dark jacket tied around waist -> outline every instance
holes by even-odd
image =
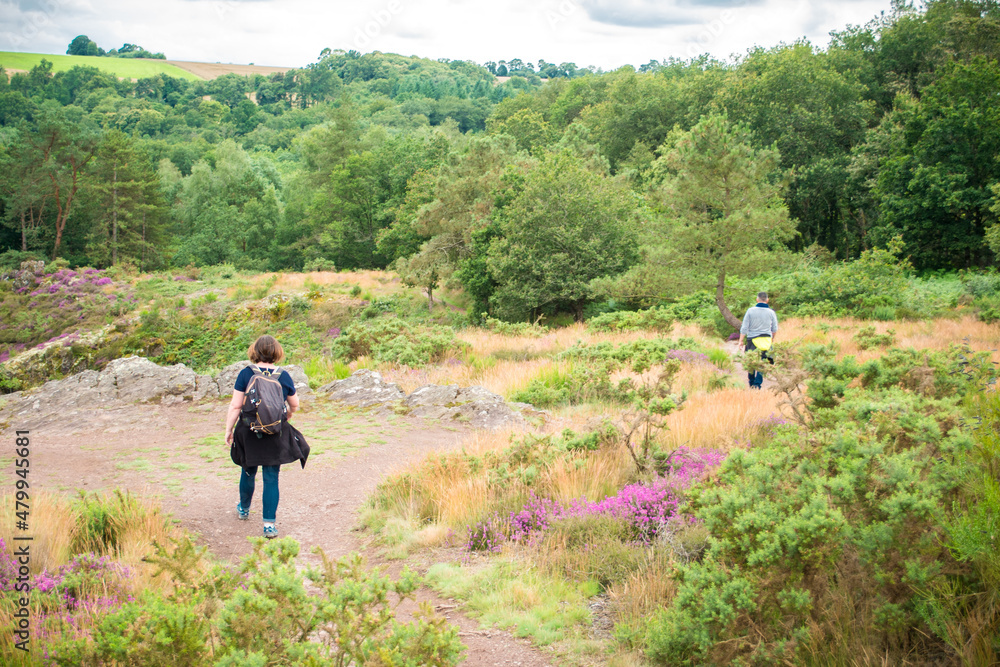
[[[235,464],[244,467],[281,465],[299,461],[304,469],[310,449],[304,436],[286,420],[283,420],[281,431],[278,435],[265,436],[258,438],[242,420],[237,421],[231,451],[231,458]]]

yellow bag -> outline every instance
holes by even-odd
[[[759,350],[766,351],[770,349],[772,342],[772,338],[769,336],[760,336],[752,339],[751,340],[755,348]]]

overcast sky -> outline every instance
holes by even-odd
[[[73,37],[84,33],[106,50],[131,42],[178,60],[301,67],[315,60],[322,48],[372,50],[427,57],[470,60],[480,63],[518,58],[526,61],[573,62],[581,67],[592,65],[606,69],[674,57],[687,58],[705,52],[723,60],[756,45],[769,47],[805,37],[818,46],[827,46],[830,31],[843,29],[847,24],[863,24],[890,6],[889,0],[842,0],[835,2],[800,0],[490,0],[365,0],[319,2],[315,0],[158,0],[148,3],[131,0],[0,0],[0,50],[62,54]]]

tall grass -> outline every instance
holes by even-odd
[[[143,560],[154,551],[153,543],[167,544],[177,532],[155,503],[145,498],[117,491],[108,493],[79,496],[75,499],[46,492],[32,493],[30,521],[32,535],[30,569],[33,586],[68,586],[43,595],[32,593],[29,607],[33,652],[25,656],[13,648],[14,614],[18,606],[16,596],[8,591],[0,592],[0,664],[48,665],[53,664],[42,656],[49,636],[84,638],[105,612],[149,590],[169,591],[171,584],[163,577],[154,577],[155,567]],[[0,535],[8,552],[0,555],[0,560],[8,562],[15,549],[11,527],[15,526],[14,493],[0,493]],[[105,572],[98,579],[86,572]],[[10,589],[13,582],[5,582]]]
[[[494,482],[492,469],[482,463],[483,456],[510,447],[514,433],[509,431],[496,432],[476,432],[467,437],[459,451],[444,455],[431,456],[410,472],[386,480],[378,489],[372,502],[380,509],[418,525],[432,523],[460,530],[496,512],[503,513],[519,509],[532,493],[566,502],[580,498],[595,501],[613,494],[628,482],[634,471],[625,450],[605,449],[581,454],[572,460],[557,458],[539,469],[530,487],[511,479],[501,485]]]

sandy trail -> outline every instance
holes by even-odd
[[[235,514],[240,470],[231,463],[222,433],[228,403],[220,401],[204,405],[126,406],[97,411],[90,416],[68,415],[58,421],[32,425],[32,473],[38,488],[72,493],[77,489],[121,488],[160,498],[163,508],[221,559],[235,560],[251,551],[247,537],[261,535],[260,475],[249,521],[238,521]],[[309,552],[317,545],[336,558],[358,550],[373,560],[377,558],[356,529],[361,505],[383,477],[418,461],[429,452],[456,448],[467,431],[463,428],[407,417],[371,415],[317,399],[303,401],[304,409],[293,419],[314,450],[304,470],[297,464],[283,466],[280,475],[280,499],[277,522],[280,534],[300,541],[305,559],[317,558]],[[424,588],[418,599],[429,602],[458,627],[468,650],[465,665],[476,667],[491,665],[538,667],[550,664],[541,651],[501,630],[480,628],[478,622],[463,615],[455,601],[442,599]],[[13,477],[8,471],[4,476],[4,488],[13,488]],[[400,610],[405,617],[417,607],[408,604]]]

